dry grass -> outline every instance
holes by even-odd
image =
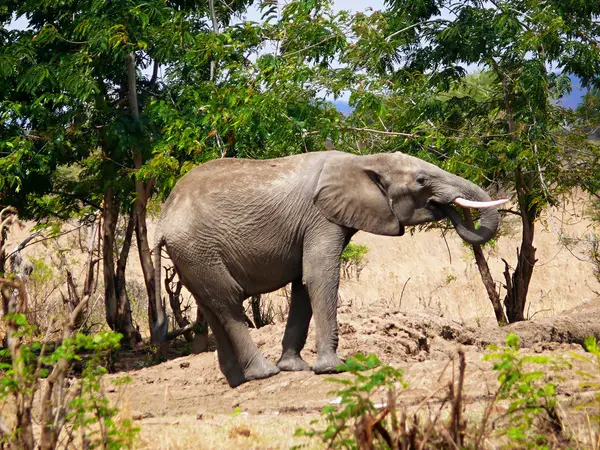
[[[316,416],[302,416],[302,417],[267,414],[258,416],[241,413],[234,417],[230,415],[213,415],[206,417],[181,416],[177,417],[163,417],[143,420],[138,422],[142,429],[138,449],[167,450],[195,450],[222,449],[226,450],[253,449],[288,449],[296,445],[303,445],[306,450],[323,448],[317,440],[312,441],[307,438],[293,436],[297,427],[307,427]]]

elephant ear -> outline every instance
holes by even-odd
[[[336,155],[325,162],[319,178],[313,200],[315,204],[327,219],[339,225],[380,235],[397,235],[402,234],[403,228],[392,212],[380,171],[386,166],[377,163],[372,156]]]

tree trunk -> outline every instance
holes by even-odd
[[[148,297],[148,318],[152,341],[157,341],[156,337],[153,335],[155,331],[154,326],[158,319],[159,315],[166,316],[165,306],[160,297],[160,293],[155,292],[154,270],[148,238],[146,219],[146,210],[152,184],[151,180],[146,186],[143,182],[137,175],[137,171],[141,169],[143,165],[143,156],[140,147],[136,146],[133,150],[134,156],[134,167],[136,171],[135,187],[136,193],[136,200],[134,205],[136,224],[135,229],[139,255],[147,293]],[[131,53],[126,59],[127,73],[127,89],[131,115],[135,122],[139,123],[140,118],[139,113],[139,107],[137,99],[137,88],[136,75],[135,54]]]
[[[511,277],[508,264],[504,259],[505,269],[504,274],[507,292],[504,301],[508,320],[511,323],[525,320],[525,309],[528,290],[536,260],[535,257],[536,249],[533,245],[534,233],[534,222],[537,216],[537,209],[527,201],[527,193],[531,190],[532,180],[532,175],[524,175],[520,168],[516,174],[516,186],[517,196],[520,206],[522,225],[522,237],[520,249],[517,249],[517,265]]]
[[[108,326],[113,330],[117,331],[117,306],[118,304],[116,295],[114,271],[114,257],[115,235],[118,214],[115,203],[115,197],[113,187],[109,185],[104,194],[103,229],[103,270],[105,294],[105,313]]]
[[[115,274],[115,291],[118,302],[117,313],[119,327],[121,331],[125,336],[129,336],[129,346],[134,345],[142,340],[139,331],[134,327],[132,319],[132,311],[129,298],[127,294],[126,285],[126,267],[132,241],[134,228],[136,220],[132,209],[128,219],[126,231]]]
[[[125,271],[132,238],[135,220],[132,213],[129,218],[123,244],[116,269],[114,252],[115,244],[115,234],[118,216],[118,211],[112,186],[109,186],[105,192],[104,201],[103,246],[103,265],[105,292],[106,317],[107,323],[112,330],[124,335],[123,341],[125,346],[132,347],[142,339],[138,330],[134,327],[132,317],[129,299],[126,292],[126,284]]]
[[[480,273],[481,278],[493,307],[498,324],[501,326],[509,324],[501,303],[499,293],[496,289],[495,283],[490,271],[488,264],[482,249],[481,245],[474,244],[472,246],[475,258],[476,264]],[[472,217],[469,209],[463,208],[465,217],[465,221],[469,227],[474,228]]]
[[[182,329],[190,325],[189,320],[184,315],[181,310],[181,297],[182,283],[178,278],[174,288],[171,286],[177,274],[174,268],[167,268],[165,275],[164,283],[169,299],[169,301],[174,318],[179,328]],[[187,342],[192,342],[194,338],[193,330],[191,329],[183,333],[183,334]]]
[[[251,302],[250,300],[252,310],[253,318],[254,323],[257,329],[262,327],[266,325],[264,318],[261,311],[261,294],[255,295],[251,297]]]

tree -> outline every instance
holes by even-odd
[[[157,201],[165,197],[180,176],[196,164],[221,156],[269,157],[322,148],[339,115],[330,103],[316,97],[319,86],[312,81],[327,74],[328,64],[345,38],[328,8],[293,1],[279,17],[272,4],[265,4],[266,22],[230,24],[233,12],[242,12],[250,2],[240,0],[231,5],[209,3],[201,7],[185,1],[118,2],[92,0],[81,2],[13,2],[2,19],[5,26],[13,15],[28,17],[29,28],[23,31],[2,29],[3,44],[0,55],[5,76],[0,86],[2,113],[0,150],[0,202],[17,206],[22,216],[50,225],[102,211],[103,219],[104,278],[107,321],[112,328],[124,334],[132,345],[139,337],[131,319],[125,280],[126,259],[135,233],[149,301],[149,322],[153,331],[164,314],[164,303],[155,293],[155,283],[146,226],[146,213],[149,199],[158,192]],[[273,41],[280,42],[277,51],[259,56],[262,47]],[[299,27],[298,22],[308,17],[316,19],[311,26]],[[116,235],[122,229],[124,241],[118,249]]]
[[[123,333],[131,344],[140,338],[133,326],[125,288],[124,276],[133,225],[137,224],[139,247],[143,257],[148,255],[146,232],[138,201],[134,215],[129,215],[134,197],[134,160],[143,153],[148,157],[151,141],[136,123],[126,103],[128,98],[127,61],[132,52],[138,52],[137,63],[143,69],[153,62],[154,52],[166,60],[174,48],[165,39],[175,39],[189,31],[190,25],[178,28],[185,15],[176,4],[152,3],[88,1],[84,2],[23,2],[13,5],[11,13],[29,18],[29,29],[24,31],[2,31],[7,45],[3,47],[3,67],[10,67],[3,92],[4,125],[2,143],[6,151],[0,165],[4,164],[3,183],[2,198],[3,202],[18,206],[23,216],[43,221],[53,217],[61,221],[89,214],[90,208],[101,209],[104,217],[103,238],[107,322],[115,330]],[[113,256],[116,226],[120,212],[130,217],[121,254],[117,259]],[[151,76],[137,85],[151,92],[157,82],[156,69]],[[166,47],[155,45],[149,50],[146,43],[152,39]]]
[[[457,4],[441,1],[389,0],[389,11],[363,19],[364,27],[356,46],[362,49],[362,61],[354,60],[357,67],[376,71],[381,75],[370,86],[370,94],[355,94],[355,124],[363,127],[384,125],[389,136],[383,148],[399,146],[478,183],[513,192],[515,207],[506,212],[520,217],[522,236],[514,267],[505,261],[505,311],[508,322],[523,320],[528,289],[536,261],[534,243],[535,223],[546,208],[556,204],[558,198],[572,186],[563,175],[566,155],[578,141],[564,127],[575,122],[572,113],[554,102],[570,90],[569,73],[579,75],[586,84],[597,82],[600,48],[588,41],[598,33],[597,17],[600,12],[600,6],[573,2],[539,2],[515,0],[494,1],[487,5],[472,1]],[[477,262],[486,283],[499,323],[505,321],[485,259],[480,249],[475,248]],[[466,75],[464,65],[477,64],[483,72],[478,81]],[[366,52],[365,47],[377,50]]]

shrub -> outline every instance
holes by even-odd
[[[111,332],[103,332],[90,336],[74,332],[76,318],[89,299],[87,296],[70,315],[64,314],[62,339],[54,344],[47,342],[47,335],[41,334],[37,327],[29,324],[27,318],[27,295],[25,287],[20,278],[15,277],[8,279],[0,279],[4,323],[7,334],[8,348],[0,351],[0,372],[0,402],[8,402],[12,406],[0,412],[0,444],[7,444],[12,448],[32,449],[40,448],[49,450],[68,447],[113,449],[130,448],[137,431],[130,421],[119,417],[118,409],[111,407],[103,391],[102,377],[107,371],[105,366],[119,346],[121,335]],[[69,377],[75,364],[81,361],[84,367],[80,378],[73,381]],[[34,423],[39,423],[39,433],[34,430]],[[120,379],[117,384],[122,385],[128,379]]]
[[[324,430],[311,430],[297,429],[296,436],[318,437],[332,448],[370,448],[375,441],[379,446],[386,445],[391,438],[387,430],[392,422],[397,422],[395,404],[389,404],[382,409],[373,403],[372,397],[375,392],[387,391],[388,400],[395,401],[395,388],[407,386],[402,377],[404,372],[388,366],[381,367],[379,359],[373,354],[366,356],[359,353],[345,362],[339,369],[349,373],[353,376],[348,379],[328,378],[328,381],[342,385],[341,389],[332,393],[338,396],[340,400],[339,406],[329,405],[323,408],[322,413],[327,424]],[[372,371],[366,375],[365,371]]]
[[[564,434],[563,419],[559,413],[556,385],[547,379],[548,369],[562,369],[569,366],[566,362],[537,355],[531,356],[519,354],[519,337],[510,333],[503,348],[491,346],[484,360],[493,361],[493,370],[497,372],[499,385],[485,409],[481,420],[466,420],[464,413],[463,388],[465,379],[466,363],[464,352],[458,351],[458,376],[449,383],[444,396],[429,395],[411,414],[397,407],[397,389],[406,387],[402,372],[389,366],[382,366],[375,355],[366,356],[359,354],[349,359],[340,369],[351,374],[350,378],[331,378],[331,382],[342,385],[341,389],[330,393],[339,397],[339,405],[326,405],[321,412],[326,428],[297,429],[296,435],[319,438],[332,449],[460,449],[465,448],[480,449],[487,448],[490,439],[503,441],[502,448],[555,448],[557,443],[573,443]],[[590,339],[589,344],[594,359],[589,359],[600,369],[600,351]],[[374,396],[387,398],[383,404],[374,404]],[[507,402],[507,408],[500,414],[499,402]],[[431,403],[438,403],[440,408],[431,408]],[[595,399],[600,403],[600,395]],[[313,421],[312,426],[320,422]]]
[[[350,278],[354,275],[358,281],[360,273],[364,267],[365,260],[365,256],[369,249],[367,246],[351,243],[349,243],[344,250],[341,256],[341,263],[342,273],[346,278]]]
[[[487,347],[491,352],[484,356],[484,360],[495,361],[493,368],[498,374],[499,387],[488,410],[494,407],[497,400],[508,400],[508,407],[505,416],[508,427],[500,427],[498,431],[499,435],[506,435],[517,448],[536,448],[547,445],[551,436],[562,435],[564,426],[562,418],[558,411],[557,391],[556,386],[553,382],[548,381],[547,370],[553,367],[560,368],[560,364],[549,357],[540,355],[522,356],[519,350],[519,337],[514,334],[509,334],[506,339],[506,345],[502,350],[495,346]]]

